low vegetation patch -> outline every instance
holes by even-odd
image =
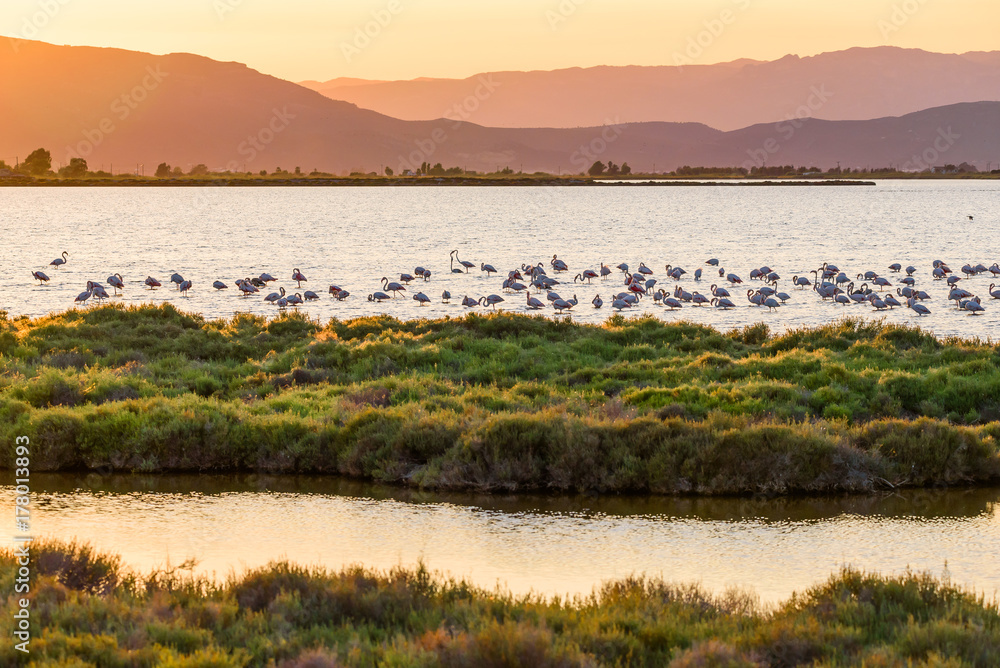
[[[487,667],[708,666],[995,666],[1000,650],[1000,611],[995,603],[922,573],[888,577],[847,569],[781,605],[763,608],[751,593],[735,590],[714,594],[699,587],[638,576],[604,584],[587,597],[554,599],[489,590],[429,573],[424,567],[378,572],[353,567],[337,572],[276,562],[221,583],[193,577],[180,570],[138,576],[122,568],[117,557],[100,554],[85,546],[49,541],[32,546],[45,556],[36,563],[30,594],[32,622],[31,660],[35,666],[174,666],[322,668],[340,666],[483,666]],[[0,591],[4,592],[0,632],[11,638],[19,594],[13,594],[18,562],[11,549],[0,551]],[[1,665],[19,665],[23,658],[10,641],[0,645]]]
[[[601,327],[502,313],[429,321],[371,317],[320,324],[294,312],[271,320],[248,315],[212,321],[164,305],[76,310],[37,319],[0,317],[0,448],[13,449],[15,436],[31,437],[34,471],[81,470],[162,472],[253,471],[335,474],[440,489],[726,494],[861,491],[904,485],[979,484],[1000,480],[1000,349],[990,342],[937,338],[916,328],[852,320],[773,336],[763,324],[724,333],[702,325],[613,316]]]

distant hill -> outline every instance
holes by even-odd
[[[348,88],[338,81],[302,83],[333,99],[342,100],[404,120],[436,119],[482,90],[482,81],[492,82],[488,98],[470,103],[468,120],[482,125],[502,127],[575,127],[599,125],[614,117],[629,121],[701,122],[726,131],[801,114],[832,120],[856,120],[902,115],[928,108],[966,102],[1000,99],[1000,51],[945,54],[892,47],[857,48],[802,58],[793,55],[771,62],[740,60],[724,64],[651,67],[599,67],[527,72],[509,71],[482,74],[463,79],[433,79],[366,83],[354,79]],[[813,92],[826,91],[822,101]]]
[[[669,170],[681,165],[806,164],[826,168],[839,162],[845,167],[905,165],[920,169],[923,153],[928,163],[1000,164],[1000,102],[963,103],[869,121],[781,121],[724,132],[702,123],[621,123],[575,128],[494,128],[451,120],[405,121],[329,99],[305,87],[256,72],[239,63],[224,63],[189,54],[154,55],[113,49],[57,46],[20,40],[17,50],[0,48],[0,158],[10,162],[41,146],[51,150],[55,167],[75,156],[86,157],[92,170],[114,164],[117,172],[141,163],[150,175],[160,161],[185,168],[204,162],[211,170],[316,169],[340,173],[351,170],[374,171],[386,165],[398,171],[425,161],[487,172],[506,165],[518,171],[582,172],[596,159],[627,162],[636,170]]]

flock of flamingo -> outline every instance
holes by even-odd
[[[507,271],[500,289],[505,295],[524,294],[526,310],[542,310],[549,304],[558,313],[570,311],[579,304],[577,297],[564,298],[555,291],[557,286],[600,280],[603,284],[620,281],[621,290],[610,297],[610,308],[621,311],[638,306],[641,300],[648,297],[656,304],[674,310],[688,305],[730,309],[737,307],[730,290],[742,290],[743,278],[721,267],[718,258],[710,259],[691,273],[695,288],[717,270],[720,285],[712,283],[705,294],[697,290],[688,291],[681,283],[687,271],[679,266],[665,265],[663,276],[674,281],[673,290],[658,288],[654,270],[641,262],[634,272],[624,262],[613,268],[602,263],[598,268],[585,268],[568,281],[572,272],[566,262],[554,255],[548,262],[526,263]],[[825,263],[808,276],[792,276],[792,287],[800,291],[811,289],[823,300],[846,306],[866,304],[877,311],[906,306],[920,316],[932,312],[924,303],[931,296],[916,287],[917,267],[893,263],[887,268],[892,279],[871,270],[856,274],[854,279],[835,265]],[[985,311],[981,298],[963,287],[964,280],[988,273],[995,277],[1000,276],[1000,265],[966,264],[959,269],[965,278],[955,274],[945,262],[937,260],[932,263],[930,277],[949,286],[948,298],[961,310],[977,316]],[[747,279],[759,282],[760,287],[745,289],[749,305],[775,311],[793,297],[777,288],[781,277],[767,265],[750,270]],[[398,298],[416,281],[429,282],[432,271],[417,266],[412,273],[401,273],[398,282],[382,277],[381,288],[367,295],[368,301],[377,303]],[[289,294],[281,287],[265,296],[263,300],[281,309],[320,299],[318,294],[310,290]],[[233,283],[244,298],[256,295],[277,279],[266,272],[259,276],[236,279]],[[87,281],[85,290],[76,297],[75,303],[83,304],[92,299],[99,302],[111,297],[99,281]],[[499,294],[490,294],[477,299],[466,295],[461,298],[461,306],[495,308],[508,300]],[[450,252],[450,270],[452,274],[467,274],[476,268],[475,263],[459,259],[458,250]],[[174,272],[169,279],[185,297],[193,289],[193,282]],[[120,273],[107,277],[106,283],[118,294],[125,289],[125,282]],[[341,302],[350,296],[350,292],[336,285],[329,285],[328,293]],[[481,261],[478,270],[489,278],[502,273],[491,265]],[[307,277],[296,267],[290,276],[300,290]],[[411,297],[420,307],[432,301],[424,292],[417,291]],[[68,263],[69,253],[64,252],[49,264],[57,269]],[[149,275],[143,282],[151,290],[161,287],[163,283]],[[43,271],[33,271],[32,276],[42,285],[51,280]],[[989,298],[1000,299],[1000,289],[990,283]],[[598,293],[590,303],[595,308],[602,308],[605,303]],[[216,279],[212,285],[215,290],[226,290],[231,286]],[[440,296],[443,303],[450,303],[453,295],[445,289]],[[544,300],[531,294],[546,295]]]

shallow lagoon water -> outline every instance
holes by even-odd
[[[76,537],[121,554],[125,562],[141,572],[195,558],[197,572],[220,577],[282,558],[334,568],[357,563],[372,567],[414,566],[421,559],[431,568],[490,588],[499,583],[517,593],[586,594],[603,581],[643,573],[679,582],[699,582],[716,592],[732,586],[754,590],[765,602],[777,602],[820,582],[846,564],[891,574],[922,569],[993,596],[1000,588],[996,557],[1000,550],[1000,489],[906,491],[891,495],[776,499],[718,498],[496,496],[428,493],[334,479],[272,476],[103,476],[89,475],[34,475],[33,529],[36,536]]]
[[[754,288],[748,272],[766,263],[783,276],[779,287],[793,298],[775,313],[749,305],[743,292],[731,288],[738,309],[724,311],[689,306],[672,313],[646,299],[626,317],[650,312],[665,320],[686,319],[727,330],[764,320],[776,331],[823,324],[847,314],[920,325],[940,335],[995,337],[1000,313],[988,296],[989,273],[963,281],[962,285],[982,298],[987,312],[974,318],[946,303],[947,287],[929,276],[933,259],[945,260],[957,273],[964,262],[990,264],[998,260],[1000,181],[879,181],[876,186],[716,187],[541,187],[1,188],[0,310],[35,316],[69,308],[90,279],[104,283],[110,274],[121,273],[128,284],[120,303],[168,302],[209,317],[228,317],[239,311],[273,315],[277,308],[262,302],[263,294],[245,299],[237,296],[233,279],[269,272],[281,280],[266,290],[316,291],[322,298],[300,309],[320,321],[384,313],[400,318],[459,316],[468,311],[459,304],[463,296],[503,295],[502,309],[526,313],[524,296],[502,294],[502,278],[474,270],[467,274],[450,274],[449,251],[458,249],[460,259],[493,264],[500,272],[560,256],[572,270],[558,278],[570,282],[582,269],[627,262],[634,271],[644,261],[671,292],[675,283],[663,276],[666,263],[687,269],[680,286],[709,295],[710,284],[723,282],[704,261],[712,256]],[[887,268],[893,261],[917,267],[917,287],[931,293],[931,316],[920,318],[907,308],[875,313],[869,307],[824,304],[813,291],[791,289],[792,276],[809,274],[824,262],[834,263],[851,275],[872,269],[897,282]],[[611,281],[557,286],[560,296],[577,295],[581,303],[569,316],[580,322],[601,322],[612,313],[609,296],[625,289],[617,269]],[[419,265],[432,270],[431,281],[414,283],[404,297],[380,304],[368,303],[366,296],[381,288],[380,277],[395,279]],[[165,283],[175,270],[195,283],[189,297],[169,289],[145,290],[142,281],[150,274]],[[344,303],[333,300],[326,290],[333,283],[353,293]],[[48,272],[52,282],[39,288],[30,278],[31,270]],[[432,298],[431,306],[420,307],[409,297],[418,289]],[[299,289],[289,277],[297,267],[310,279]],[[65,250],[70,262],[59,270],[47,264]],[[210,286],[218,278],[232,286],[218,293]],[[598,311],[589,304],[596,293],[607,303]],[[691,276],[699,265],[706,271],[700,283]],[[455,297],[449,305],[440,302],[445,288]]]

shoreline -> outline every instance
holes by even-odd
[[[611,181],[607,179],[582,177],[538,177],[532,176],[495,178],[473,177],[316,177],[289,178],[225,177],[201,178],[194,177],[172,178],[137,177],[64,179],[56,178],[0,178],[0,187],[318,187],[413,187],[432,186],[601,187],[641,186],[645,187],[708,186],[749,187],[840,186],[876,186],[873,180],[839,179],[728,179],[717,177],[686,178],[644,177]]]
[[[763,324],[725,333],[695,323],[615,318],[602,325],[583,325],[510,314],[405,322],[377,316],[320,324],[296,313],[270,320],[246,315],[212,321],[165,306],[111,307],[0,321],[0,416],[0,442],[12,449],[15,435],[31,437],[35,472],[245,473],[333,475],[429,490],[707,496],[768,496],[867,493],[902,488],[993,485],[1000,479],[1000,380],[995,345],[972,340],[938,339],[916,328],[846,320],[821,328],[771,335]]]

